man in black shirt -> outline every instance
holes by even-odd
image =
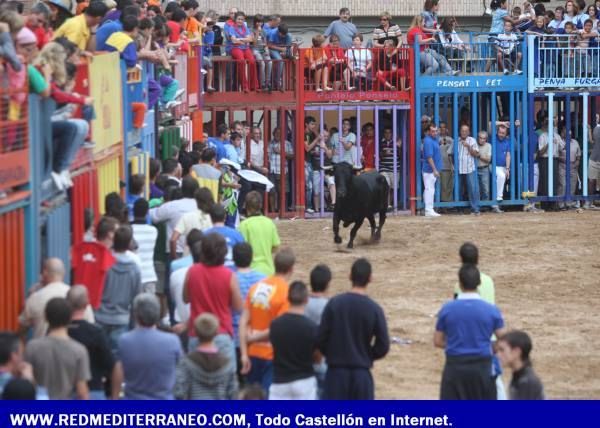
[[[317,325],[312,321],[304,316],[305,308],[308,302],[308,290],[304,282],[296,281],[289,286],[288,299],[290,306],[288,312],[275,319],[272,323],[270,329],[270,339],[274,352],[273,366],[274,370],[273,382],[269,390],[269,400],[315,400],[317,396],[317,383],[313,367],[316,351]]]
[[[374,399],[374,385],[370,370],[374,360],[381,359],[388,353],[390,344],[385,316],[381,307],[367,296],[366,286],[370,283],[372,269],[368,260],[361,258],[354,262],[351,271],[352,288],[350,292],[338,295],[330,300],[324,310],[318,336],[318,348],[327,359],[328,367],[325,382],[324,398],[329,399],[341,400],[354,399]]]
[[[90,394],[90,399],[106,399],[104,380],[109,380],[112,388],[111,395],[112,399],[118,399],[123,378],[121,366],[115,361],[107,338],[103,330],[97,326],[84,320],[84,314],[89,302],[88,292],[86,286],[76,285],[71,287],[67,295],[67,299],[73,310],[71,321],[68,327],[68,333],[70,337],[85,346],[88,352],[92,378],[88,382]]]

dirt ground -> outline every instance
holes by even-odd
[[[574,212],[537,214],[507,213],[501,215],[485,214],[480,217],[449,215],[434,219],[419,217],[391,217],[385,224],[380,245],[368,245],[369,228],[365,226],[360,230],[352,253],[339,252],[333,241],[330,219],[281,221],[278,225],[283,243],[295,249],[298,261],[294,279],[308,280],[310,270],[316,263],[327,263],[333,271],[332,294],[347,290],[350,265],[355,258],[362,256],[369,258],[374,268],[373,282],[370,286],[370,295],[383,306],[388,322],[390,335],[411,340],[411,345],[393,344],[387,357],[375,365],[376,397],[382,399],[438,399],[439,382],[444,359],[442,350],[434,349],[432,341],[436,313],[444,302],[451,297],[459,266],[458,249],[464,241],[472,241],[480,247],[480,269],[491,276],[495,282],[497,303],[503,313],[508,327],[526,330],[533,338],[534,348],[532,354],[534,366],[545,385],[546,395],[550,398],[600,398],[600,213],[590,211],[579,214]],[[345,247],[350,229],[341,231]],[[510,378],[505,372],[505,382]]]

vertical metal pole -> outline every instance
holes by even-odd
[[[416,205],[419,207],[423,207],[423,189],[421,165],[422,159],[422,127],[420,122],[421,116],[421,102],[422,98],[418,93],[415,97],[416,101],[413,105],[415,113],[412,123],[415,128],[415,137],[414,146],[415,160],[414,165],[416,173],[416,197],[419,203]]]
[[[361,110],[360,106],[357,106],[357,116],[356,133],[355,160],[354,158],[355,165],[361,165],[361,157],[360,153],[362,148],[361,143],[362,138],[361,117]],[[364,165],[363,166],[364,169]]]
[[[397,149],[396,142],[398,137],[397,126],[397,106],[394,106],[392,111],[393,117],[392,116],[393,126],[393,137],[392,135],[393,143],[393,181],[392,185],[393,191],[393,204],[394,212],[396,212],[398,207],[398,170],[397,153]]]
[[[280,133],[280,168],[279,183],[280,185],[278,190],[279,200],[279,214],[280,218],[283,218],[287,207],[287,199],[286,186],[289,180],[287,169],[288,162],[287,161],[287,150],[286,143],[287,139],[286,118],[286,113],[285,108],[281,107],[279,113],[280,125],[279,123]]]
[[[515,143],[517,136],[515,130],[515,121],[517,117],[515,109],[515,102],[516,92],[511,91],[509,94],[509,110],[510,132],[510,165],[506,166],[510,168],[511,173],[509,177],[510,183],[510,197],[511,201],[515,199],[515,182],[513,174],[515,173],[515,155],[514,157],[515,149]],[[525,124],[520,124],[523,126]]]
[[[319,149],[320,162],[320,166],[319,177],[320,175],[319,184],[320,189],[319,200],[320,207],[319,211],[322,218],[324,211],[324,174],[324,160],[325,154],[323,150]],[[319,112],[320,134],[322,134],[324,130],[324,107],[320,105]],[[312,176],[310,179],[312,180]]]
[[[460,111],[458,103],[458,93],[452,94],[453,110],[453,120],[452,124],[453,136],[453,162],[454,166],[453,177],[453,193],[454,201],[457,202],[461,201],[460,189],[459,164],[459,147],[458,143],[459,137],[459,120]]]
[[[548,134],[548,164],[548,175],[547,179],[548,187],[548,196],[553,198],[554,194],[554,179],[553,175],[554,171],[553,162],[554,156],[553,152],[554,148],[553,140],[554,136],[554,93],[548,93],[548,119],[549,123]],[[567,106],[567,117],[571,116],[570,115],[570,106]]]
[[[572,127],[570,111],[571,101],[571,96],[567,95],[565,98],[565,110],[567,114],[565,125],[565,144],[566,152],[565,175],[565,182],[564,195],[557,195],[563,197],[563,201],[565,202],[570,200],[570,147],[572,136],[570,131]]]
[[[403,118],[402,137],[402,186],[403,190],[402,195],[403,206],[403,210],[407,210],[407,177],[410,176],[407,170],[407,152],[409,144],[407,137],[407,128],[410,116],[410,112],[405,110],[402,114]]]
[[[498,197],[498,192],[502,192],[502,189],[497,189],[496,174],[497,156],[498,152],[497,147],[497,128],[495,123],[497,115],[496,96],[496,92],[492,91],[490,99],[491,105],[491,118],[490,116],[491,128],[490,133],[492,148],[492,189],[491,196],[492,194],[493,205],[497,205]]]
[[[588,134],[589,132],[587,127],[588,125],[587,117],[588,119],[589,97],[589,93],[583,93],[583,135],[583,154],[582,158],[583,162],[583,172],[582,176],[583,192],[583,196],[587,197],[590,190],[588,187]],[[591,189],[593,195],[596,189]],[[593,107],[592,110],[596,110]]]
[[[374,123],[375,137],[374,135],[375,141],[375,167],[378,172],[380,170],[379,141],[379,112],[380,106],[376,104],[374,111]]]

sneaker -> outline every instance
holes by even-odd
[[[457,76],[461,73],[460,72],[459,70],[456,70],[452,71],[451,75],[453,76]]]
[[[508,69],[504,69],[503,73],[504,75],[508,75],[510,73]]]
[[[217,92],[216,91],[216,89],[212,87],[207,87],[206,92],[211,93]]]
[[[83,144],[83,148],[86,149],[91,149],[95,147],[95,142],[91,141],[85,141]]]
[[[518,75],[524,74],[523,73],[523,71],[518,69],[515,69],[514,73],[513,71],[513,74]]]
[[[588,210],[599,210],[600,208],[597,207],[589,202],[586,202],[583,207],[583,209]]]
[[[61,175],[53,171],[51,173],[51,177],[53,182],[59,191],[63,191],[64,190],[64,186],[63,181]]]
[[[166,109],[170,109],[178,106],[182,104],[182,102],[180,101],[169,101],[165,106]]]
[[[426,211],[425,213],[425,217],[439,217],[442,215],[438,213],[432,210],[433,211]]]
[[[207,69],[206,71],[203,67],[201,70],[201,74],[204,75],[208,74],[207,73]]]
[[[499,214],[505,212],[502,210],[497,206],[493,206],[492,208],[492,212],[497,213]]]
[[[308,208],[304,211],[306,211],[306,213],[312,214],[316,212],[312,209],[310,208]]]
[[[320,88],[317,88],[316,91],[317,93],[321,93],[324,91]]]
[[[64,188],[67,189],[73,186],[73,182],[71,179],[71,178],[70,174],[68,170],[62,170],[60,174],[61,179],[64,185]]]
[[[175,94],[174,99],[175,100],[179,98],[184,94],[185,94],[185,89],[181,88],[177,90]]]

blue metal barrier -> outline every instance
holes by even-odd
[[[469,136],[476,138],[480,131],[486,131],[492,148],[489,197],[480,201],[480,206],[511,205],[521,205],[526,203],[530,191],[528,163],[529,136],[524,125],[528,123],[527,71],[528,67],[527,44],[523,41],[515,42],[512,53],[502,52],[505,45],[497,43],[489,35],[472,33],[465,37],[464,57],[460,59],[461,70],[454,67],[455,73],[422,74],[421,59],[430,60],[424,55],[415,55],[415,111],[416,172],[418,208],[423,208],[422,153],[423,130],[420,122],[423,115],[430,116],[434,124],[445,123],[453,143],[453,163],[456,167],[451,175],[452,189],[450,197],[448,189],[444,189],[446,197],[442,199],[441,179],[437,180],[434,207],[452,208],[469,206],[469,201],[458,171],[458,155],[459,127],[466,124],[470,129]],[[509,123],[511,172],[507,190],[496,188],[496,155],[497,138],[496,123],[501,120]],[[437,42],[429,50],[436,49],[435,58],[447,54],[449,47]],[[417,53],[420,47],[415,43],[414,48]],[[518,53],[519,65],[515,62]],[[445,61],[452,63],[452,59]]]
[[[65,199],[60,200],[55,200],[52,205],[43,209],[40,213],[42,220],[43,226],[40,232],[43,240],[42,253],[42,260],[52,257],[58,258],[62,260],[65,266],[65,282],[70,283],[70,264],[71,230],[71,215],[70,203]]]

